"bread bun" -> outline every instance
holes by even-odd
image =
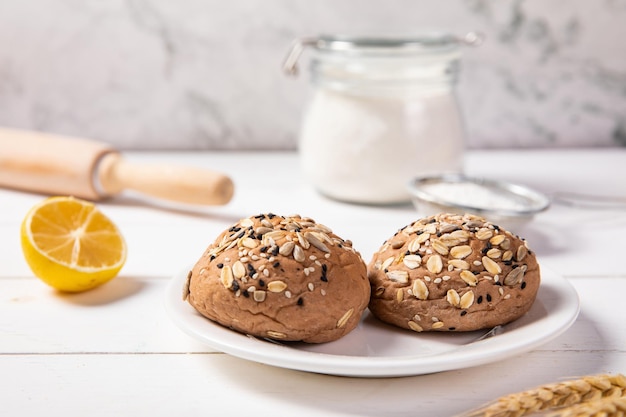
[[[540,270],[534,254],[528,248],[525,241],[500,227],[474,215],[439,214],[415,222],[400,230],[383,244],[373,257],[367,268],[373,294],[368,309],[381,320],[400,327],[417,331],[470,331],[502,325],[518,318],[528,311],[535,300],[540,282]]]
[[[351,242],[340,238],[327,227],[297,215],[286,217],[270,214],[261,214],[240,221],[220,234],[194,266],[189,276],[187,300],[202,315],[224,326],[249,335],[283,341],[301,341],[313,343],[329,342],[340,338],[355,328],[369,301],[370,289],[365,263],[358,252],[353,249]]]

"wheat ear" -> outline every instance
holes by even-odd
[[[467,417],[521,417],[536,412],[556,409],[579,404],[585,404],[605,398],[623,398],[626,394],[626,378],[623,374],[609,375],[586,376],[581,378],[562,382],[544,385],[530,390],[501,397],[494,402],[462,416]],[[569,417],[577,415],[573,414]]]
[[[622,417],[626,416],[626,396],[622,396],[620,397],[615,397],[603,398],[598,400],[577,404],[557,411],[548,415],[550,417]]]

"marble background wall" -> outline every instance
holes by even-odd
[[[601,146],[626,146],[626,0],[263,0],[19,0],[0,0],[0,125],[32,129],[102,139],[122,148],[287,149],[296,148],[298,127],[310,86],[306,74],[295,80],[285,77],[279,68],[293,38],[322,33],[378,34],[407,34],[440,28],[461,34],[474,29],[484,32],[488,40],[479,48],[466,51],[458,92],[466,117],[469,147]]]

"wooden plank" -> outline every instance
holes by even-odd
[[[413,377],[381,379],[362,379],[335,377],[280,369],[248,362],[222,354],[46,355],[0,355],[0,415],[56,416],[65,415],[86,415],[95,416],[128,415],[171,416],[201,415],[222,416],[230,415],[281,416],[413,416],[417,415],[450,416],[479,405],[502,395],[570,377],[603,372],[625,372],[626,356],[601,351],[591,356],[575,352],[542,351],[475,368]]]

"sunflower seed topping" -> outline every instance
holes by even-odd
[[[281,245],[279,249],[279,253],[284,256],[289,256],[293,252],[295,245],[296,244],[292,241],[288,241]]]
[[[293,256],[296,261],[301,263],[305,261],[306,259],[306,257],[303,250],[300,246],[296,245],[294,245],[293,252]]]
[[[528,252],[527,248],[525,246],[521,245],[522,246],[519,246],[517,250],[516,257],[517,262],[521,262],[526,256]]]
[[[259,246],[259,241],[255,239],[252,239],[248,237],[245,237],[241,242],[241,244],[247,248],[252,249],[257,248],[255,247]]]
[[[419,235],[418,235],[416,239],[417,243],[421,244],[427,241],[430,237],[430,233],[425,232]]]
[[[422,332],[423,330],[423,328],[418,324],[413,321],[408,321],[408,323],[407,324],[410,329],[417,332]]]
[[[465,309],[469,308],[474,302],[475,296],[474,298],[474,293],[471,291],[467,291],[462,297],[461,295],[459,306],[460,308]]]
[[[460,273],[460,278],[470,286],[476,286],[478,281],[476,276],[471,272],[467,270],[462,270]]]
[[[287,288],[287,284],[285,282],[278,280],[280,281],[272,281],[267,284],[267,287],[270,292],[278,293],[283,291]]]
[[[419,242],[417,238],[415,239],[414,239],[409,243],[408,248],[409,252],[413,253],[417,252],[420,248],[421,243]]]
[[[280,332],[268,330],[266,333],[269,338],[276,339],[284,339],[287,337],[286,334]]]
[[[441,256],[437,255],[433,255],[428,258],[426,265],[429,272],[436,274],[441,272],[443,268],[443,264]]]
[[[472,253],[472,248],[468,245],[462,245],[460,246],[456,246],[450,249],[450,255],[455,258],[458,259],[462,259],[468,256]]]
[[[387,272],[386,275],[390,280],[395,282],[402,283],[406,283],[408,282],[408,278],[409,276],[407,271],[399,270],[393,270]]]
[[[354,311],[354,308],[352,308],[346,312],[338,321],[337,324],[337,328],[341,328],[345,325],[352,315]]]
[[[262,290],[257,290],[253,292],[253,299],[258,302],[262,302],[265,301],[266,296],[266,292]]]
[[[480,240],[485,240],[490,239],[493,235],[493,231],[487,228],[481,228],[475,233],[475,237]]]
[[[503,283],[508,286],[512,286],[516,285],[520,282],[522,281],[526,268],[520,267],[514,269],[510,272],[507,275],[504,279]]]
[[[421,256],[411,254],[413,255],[408,255],[404,256],[403,260],[403,264],[408,268],[411,269],[415,269],[419,267],[421,263]]]
[[[412,292],[415,297],[421,300],[427,300],[429,293],[428,287],[426,285],[423,280],[417,279],[413,282],[412,288]]]
[[[239,224],[243,227],[246,228],[254,225],[254,222],[249,218],[245,218],[241,220],[240,220]]]
[[[461,299],[457,291],[453,289],[449,289],[451,290],[448,290],[446,295],[446,299],[448,303],[455,307],[457,307],[460,305],[460,301]]]
[[[229,289],[232,287],[234,279],[231,267],[229,266],[224,266],[221,270],[220,275],[220,279],[222,283],[225,288]]]
[[[448,265],[452,265],[455,268],[462,270],[468,270],[470,267],[469,263],[466,261],[458,259],[452,259],[448,261]]]
[[[232,274],[233,274],[235,278],[241,278],[245,276],[246,274],[246,269],[241,261],[238,260],[233,264],[232,269]]]
[[[255,233],[259,235],[263,235],[274,230],[272,227],[270,227],[260,226],[255,229]]]
[[[392,256],[391,256],[384,261],[382,265],[382,269],[385,270],[392,264],[395,258]]]
[[[448,246],[443,243],[442,241],[437,239],[438,240],[432,240],[431,242],[431,246],[435,251],[444,256],[448,254],[449,252]]]
[[[499,264],[487,256],[483,256],[482,259],[482,263],[485,268],[489,273],[494,274],[498,274],[502,273],[502,270]]]
[[[501,244],[504,240],[505,239],[505,235],[500,234],[492,237],[489,241],[492,245],[496,246]]]
[[[304,238],[306,238],[311,245],[320,250],[326,253],[330,252],[329,248],[312,232],[307,232],[304,234]]]

